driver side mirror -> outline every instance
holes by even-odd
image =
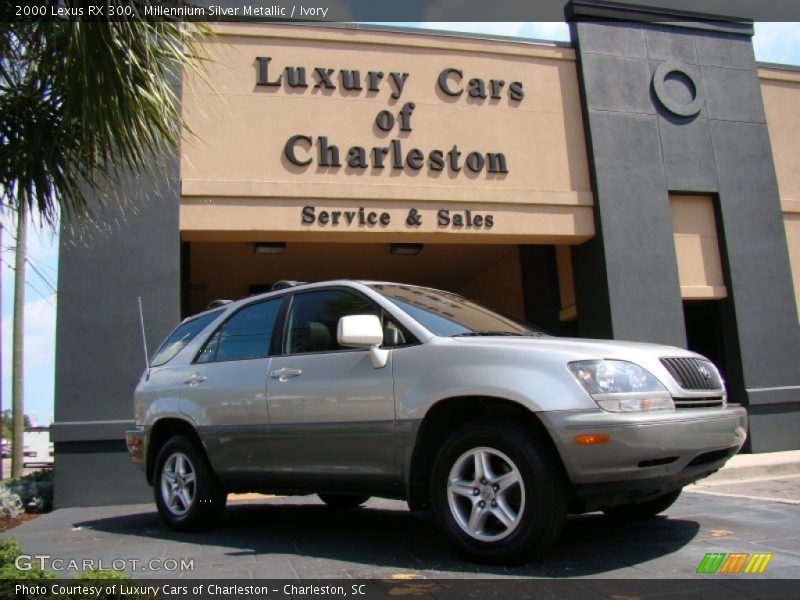
[[[374,315],[349,315],[339,319],[337,331],[337,340],[340,346],[370,349],[370,359],[374,368],[384,368],[388,361],[388,351],[380,348],[383,341],[383,330],[379,318]]]

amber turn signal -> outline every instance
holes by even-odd
[[[582,445],[589,445],[602,444],[610,442],[610,436],[605,434],[592,434],[588,435],[580,435],[575,437],[575,443]]]

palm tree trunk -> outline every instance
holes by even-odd
[[[13,368],[12,386],[13,439],[12,456],[12,478],[22,477],[23,472],[24,450],[24,408],[23,371],[25,280],[26,239],[27,229],[27,220],[26,213],[27,197],[23,194],[17,213],[17,236],[16,243],[13,324],[12,359]]]

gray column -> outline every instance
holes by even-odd
[[[618,339],[650,341],[682,346],[686,343],[668,197],[667,175],[659,131],[659,116],[650,96],[651,67],[644,30],[634,24],[577,22],[572,25],[579,61],[579,68],[596,203],[595,212],[600,234],[594,243],[575,251],[577,305],[579,309],[579,330],[582,335],[610,335]],[[587,315],[583,310],[599,295],[607,295],[607,301]],[[602,273],[606,282],[597,281]]]
[[[724,333],[730,370],[728,384],[732,400],[748,405],[751,418],[751,446],[754,451],[800,448],[800,336],[775,173],[751,39],[752,27],[735,22],[709,21],[703,17],[680,23],[687,16],[649,13],[644,23],[635,10],[578,0],[572,3],[572,33],[577,52],[587,140],[595,194],[598,237],[573,251],[580,333],[685,345],[685,335],[668,200],[669,193],[709,194],[715,197],[721,254],[729,297],[723,304]],[[660,80],[657,71],[664,64],[671,76]],[[653,19],[674,24],[661,27]]]
[[[122,210],[112,203],[96,217],[107,226],[105,231],[83,220],[64,222],[60,236],[55,388],[55,422],[51,431],[55,442],[55,502],[57,507],[151,501],[151,494],[143,473],[132,466],[125,448],[124,431],[133,425],[133,391],[145,366],[140,330],[137,297],[142,297],[150,354],[180,319],[180,247],[178,214],[180,188],[177,156],[157,178],[131,178],[117,193],[128,201],[130,208]]]

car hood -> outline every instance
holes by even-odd
[[[628,360],[657,359],[661,357],[699,357],[696,353],[677,347],[650,343],[626,341],[577,338],[565,338],[549,336],[470,336],[450,338],[456,343],[491,348],[529,348],[533,350],[563,353],[569,355],[575,359],[619,359]]]

